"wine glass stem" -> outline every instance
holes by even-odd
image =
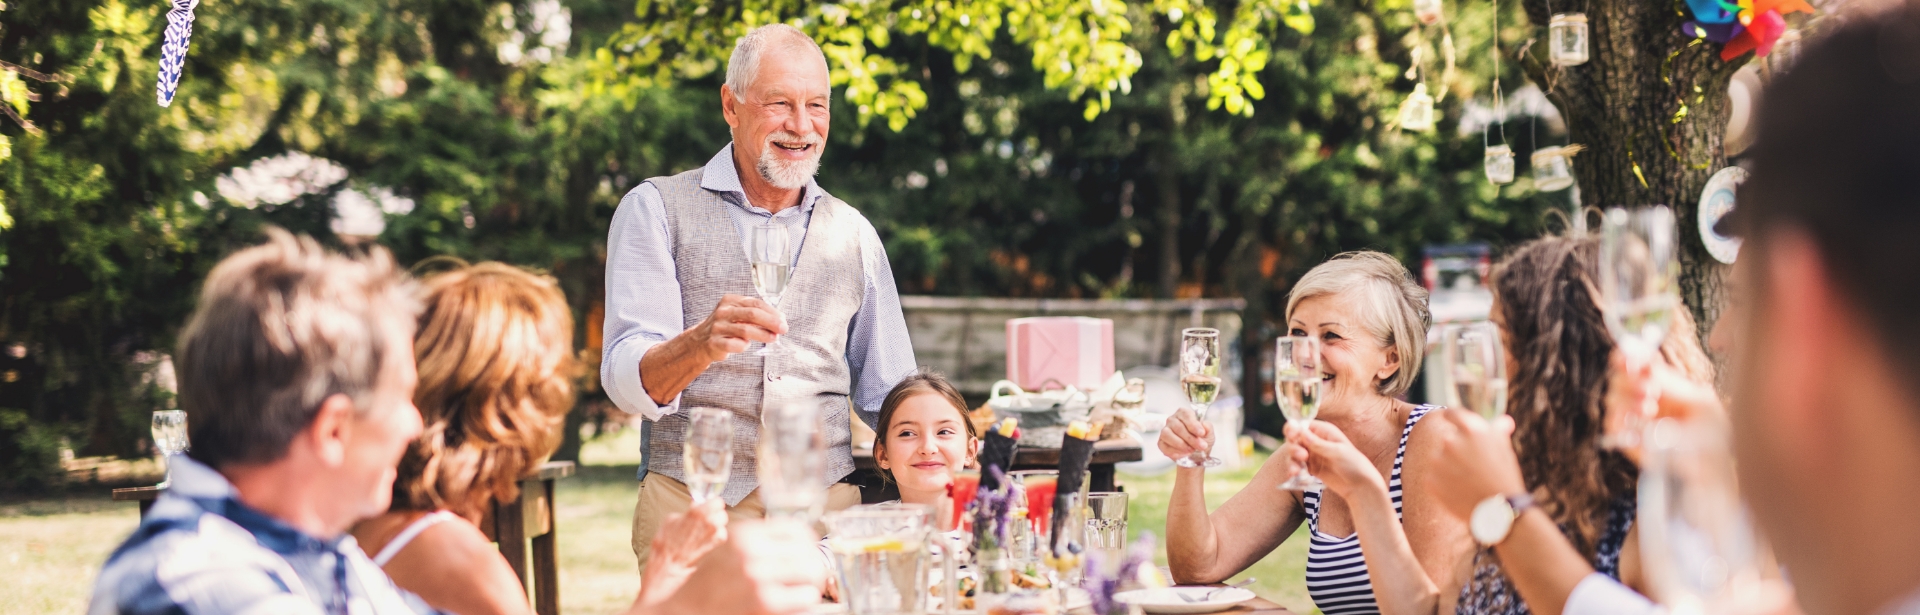
[[[1210,409],[1210,404],[1204,403],[1192,403],[1190,407],[1193,410],[1196,421],[1207,422],[1207,414]],[[1203,463],[1211,458],[1211,450],[1197,450],[1190,454],[1190,459],[1197,463]],[[1216,440],[1220,434],[1213,434]]]

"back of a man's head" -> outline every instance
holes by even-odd
[[[344,394],[365,409],[385,362],[394,357],[393,344],[410,344],[418,306],[410,278],[378,247],[365,256],[352,257],[329,251],[310,238],[270,228],[266,244],[241,250],[221,261],[206,278],[197,307],[180,337],[177,361],[181,407],[189,414],[190,456],[217,469],[230,464],[262,464],[281,459],[293,437],[308,425],[323,401],[335,394]]]
[[[1753,177],[1741,190],[1739,231],[1751,238],[1782,227],[1806,232],[1825,261],[1825,274],[1835,280],[1841,295],[1871,322],[1864,323],[1881,336],[1900,377],[1908,382],[1920,383],[1920,256],[1920,4],[1867,16],[1856,16],[1811,44],[1799,63],[1769,86],[1760,103],[1757,140],[1751,152]]]

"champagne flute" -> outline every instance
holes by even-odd
[[[1180,356],[1180,370],[1183,386],[1196,420],[1206,421],[1209,408],[1217,395],[1221,383],[1220,366],[1219,331],[1211,328],[1187,328],[1182,333],[1182,348]],[[1200,467],[1219,467],[1223,461],[1210,455],[1210,451],[1194,451],[1188,457],[1176,460],[1176,465],[1189,468]]]
[[[769,518],[794,518],[811,525],[822,515],[826,497],[826,448],[819,410],[815,404],[797,402],[769,405],[763,410],[758,465],[761,497]]]
[[[751,278],[757,291],[767,303],[777,309],[781,297],[789,283],[793,256],[790,236],[786,227],[771,223],[750,228],[748,249],[752,273]],[[759,356],[767,356],[773,353],[778,343],[777,338],[755,353]]]
[[[184,410],[163,410],[152,412],[151,431],[155,449],[161,454],[165,469],[165,477],[156,487],[167,488],[171,484],[172,457],[186,450],[188,440],[186,428],[186,418]]]
[[[1476,412],[1483,418],[1490,420],[1505,413],[1508,393],[1508,383],[1505,362],[1505,353],[1497,327],[1485,322],[1448,327],[1443,334],[1443,365],[1451,386],[1445,387],[1447,405]]]
[[[1320,358],[1319,340],[1311,336],[1284,336],[1276,339],[1274,367],[1274,384],[1277,402],[1288,422],[1303,430],[1316,417],[1322,388],[1323,377],[1318,365]],[[1320,486],[1323,482],[1303,470],[1277,487],[1283,490],[1301,491]]]
[[[1716,423],[1662,419],[1647,429],[1645,463],[1640,474],[1638,523],[1643,560],[1655,595],[1674,615],[1703,615],[1726,612],[1729,605],[1748,601],[1765,591],[1769,582],[1763,578],[1764,562],[1770,560],[1740,497],[1726,427]]]
[[[1599,277],[1604,319],[1619,349],[1632,366],[1657,359],[1660,346],[1671,329],[1675,311],[1681,304],[1678,295],[1677,229],[1673,211],[1663,205],[1630,209],[1610,208],[1603,217]],[[1656,398],[1649,396],[1642,413],[1622,420],[1625,432],[1603,436],[1602,445],[1609,448],[1636,447]]]
[[[715,408],[702,407],[689,410],[687,433],[683,445],[683,468],[693,504],[698,505],[709,499],[717,496],[724,490],[731,473],[733,430],[733,415],[731,411]]]

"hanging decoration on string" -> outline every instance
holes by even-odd
[[[1412,131],[1428,131],[1434,128],[1438,118],[1434,105],[1444,100],[1447,92],[1447,84],[1452,82],[1455,76],[1456,55],[1450,29],[1445,23],[1441,0],[1415,0],[1413,8],[1416,18],[1421,25],[1415,27],[1411,35],[1413,43],[1410,47],[1410,63],[1404,77],[1415,82],[1414,89],[1399,107],[1395,122],[1400,128]],[[1437,24],[1441,30],[1439,51],[1445,61],[1436,96],[1423,79],[1428,72],[1424,69],[1428,60],[1426,38],[1422,34],[1423,28]]]
[[[1563,67],[1580,65],[1589,61],[1588,20],[1583,12],[1554,14],[1549,21],[1549,52],[1550,60],[1554,65]]]
[[[1514,154],[1504,135],[1504,121],[1506,117],[1503,95],[1500,85],[1500,58],[1498,17],[1500,8],[1499,1],[1495,0],[1494,5],[1490,43],[1493,53],[1494,68],[1492,81],[1495,121],[1488,126],[1483,133],[1483,145],[1485,145],[1484,164],[1485,174],[1491,184],[1498,185],[1506,184],[1514,181],[1515,169]],[[1491,135],[1496,125],[1500,130],[1501,144],[1491,144]]]
[[[1573,156],[1584,150],[1584,146],[1577,144],[1562,146],[1550,146],[1537,149],[1531,157],[1534,186],[1537,190],[1545,192],[1562,190],[1572,186],[1574,181],[1571,171],[1571,160]]]
[[[168,25],[164,33],[157,87],[157,99],[160,106],[169,107],[175,95],[187,52],[194,16],[199,0],[171,0],[172,9],[167,14]]]
[[[1690,36],[1723,45],[1720,55],[1723,61],[1730,61],[1750,51],[1763,58],[1772,52],[1775,45],[1787,31],[1784,15],[1796,12],[1814,13],[1814,9],[1804,0],[1739,0],[1736,4],[1721,0],[1685,0],[1693,19],[1682,24],[1682,31]]]

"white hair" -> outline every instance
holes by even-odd
[[[1371,251],[1354,251],[1340,254],[1310,270],[1295,284],[1288,297],[1285,313],[1290,320],[1297,305],[1307,298],[1354,293],[1353,301],[1347,304],[1359,312],[1360,327],[1379,340],[1383,347],[1395,349],[1400,359],[1400,367],[1392,376],[1378,383],[1377,390],[1384,396],[1393,397],[1405,393],[1419,373],[1424,354],[1431,317],[1428,305],[1428,292],[1397,259],[1383,253]]]
[[[826,63],[826,57],[817,42],[800,30],[787,24],[776,23],[757,27],[739,39],[729,59],[725,82],[737,101],[744,101],[745,93],[757,75],[762,53],[771,50],[785,51],[810,50]]]

